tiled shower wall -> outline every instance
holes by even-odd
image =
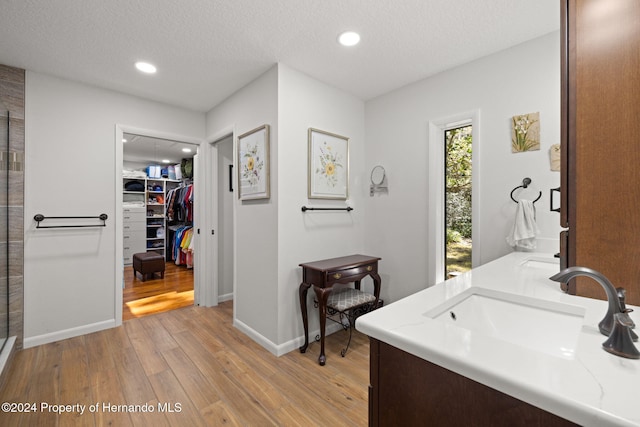
[[[24,254],[24,170],[25,148],[25,70],[7,66],[0,64],[0,102],[9,110],[10,122],[10,136],[8,153],[4,147],[0,155],[9,155],[9,204],[8,208],[9,234],[7,240],[5,224],[0,224],[0,245],[8,245],[9,255],[9,266],[8,271],[0,271],[0,284],[6,283],[7,273],[9,277],[9,336],[17,336],[16,348],[22,348],[23,340],[23,296],[24,282],[23,278]],[[6,209],[4,196],[0,200],[0,209]],[[3,172],[1,180],[5,179]]]

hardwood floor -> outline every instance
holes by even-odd
[[[189,307],[127,321],[120,327],[23,350],[16,354],[0,396],[0,402],[34,403],[36,411],[28,413],[0,413],[0,426],[148,426],[270,426],[363,426],[367,424],[369,346],[367,337],[356,331],[345,359],[339,355],[346,342],[348,332],[340,331],[326,338],[327,365],[318,366],[319,343],[312,342],[305,355],[296,350],[280,357],[275,357],[232,326],[232,300],[213,308]],[[76,412],[55,413],[53,405],[75,405],[87,405],[83,415]]]
[[[193,305],[194,274],[192,269],[188,269],[183,266],[177,266],[171,262],[166,262],[164,278],[157,274],[143,282],[139,273],[134,277],[132,266],[124,267],[123,312],[123,321],[135,318]]]

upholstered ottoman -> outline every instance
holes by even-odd
[[[143,283],[146,279],[148,274],[152,275],[158,272],[161,274],[161,278],[164,278],[165,264],[164,256],[156,252],[150,251],[151,252],[137,253],[133,255],[133,265],[134,279],[136,279],[136,272],[141,273]]]

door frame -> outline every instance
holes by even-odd
[[[468,125],[472,125],[472,249],[472,268],[479,265],[481,249],[480,209],[481,203],[480,196],[480,110],[475,110],[429,121],[429,140],[428,159],[429,171],[428,198],[429,207],[428,214],[428,230],[430,230],[430,237],[428,241],[428,248],[429,286],[445,281],[445,250],[446,234],[444,228],[445,202],[444,179],[445,131],[451,129]]]
[[[121,326],[122,320],[124,274],[123,255],[123,216],[122,207],[123,203],[122,182],[123,176],[122,172],[123,160],[123,133],[130,133],[155,138],[171,140],[191,144],[197,146],[197,152],[201,152],[204,144],[203,140],[196,138],[161,131],[122,124],[115,124],[115,178],[114,187],[116,191],[114,215],[115,233],[115,246],[114,251],[115,281],[114,285],[115,299],[114,316],[115,326]],[[203,280],[205,275],[200,272],[201,268],[194,265],[194,304],[199,305],[196,295],[200,294],[204,286]],[[196,238],[194,248],[197,257],[201,257],[203,246],[200,239]],[[199,177],[194,174],[194,184],[196,191],[196,199],[203,192],[197,190],[201,187]],[[198,156],[194,156],[194,171],[202,168]]]
[[[204,287],[203,302],[206,306],[216,306],[220,303],[219,286],[219,279],[218,275],[220,246],[219,233],[215,230],[219,230],[219,216],[218,212],[221,195],[219,191],[218,164],[219,153],[217,144],[231,137],[234,169],[236,164],[236,148],[235,131],[232,126],[219,132],[215,136],[208,138],[207,147],[209,152],[206,156],[207,165],[206,169],[207,173],[206,180],[208,200],[205,200],[206,206],[205,220],[206,226],[203,232],[207,238],[205,243],[207,258],[201,261],[206,267],[204,271],[206,287]],[[236,245],[236,207],[234,202],[232,208],[233,224],[233,263],[232,267],[234,280],[233,285],[233,303],[235,309]],[[233,201],[237,196],[237,185],[234,172]]]

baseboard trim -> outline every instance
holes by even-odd
[[[276,353],[277,356],[280,356],[295,350],[298,350],[304,343],[304,336],[300,336],[277,346]],[[326,322],[331,323],[326,326],[325,332],[325,336],[331,335],[336,332],[344,330],[343,325],[332,322]],[[320,334],[320,330],[318,329],[309,332],[310,341],[309,344],[313,344],[316,340],[314,338]]]
[[[244,323],[239,320],[234,318],[233,325],[271,353],[278,357],[290,352],[294,350],[298,350],[304,343],[304,336],[297,337],[282,344],[276,344],[259,333]],[[326,336],[343,329],[342,325],[333,323],[326,326],[325,334]],[[319,329],[309,332],[309,337],[314,337],[320,334]],[[315,341],[312,340],[311,343]]]
[[[234,299],[233,298],[233,293],[227,293],[229,294],[219,295],[218,298],[218,303],[220,303]]]
[[[112,328],[117,326],[115,319],[110,319],[110,320],[99,322],[68,329],[30,337],[25,337],[23,347],[27,348],[49,343],[87,334],[103,330]]]
[[[234,317],[233,321],[233,325],[242,332],[274,355],[278,356],[276,352],[276,345],[271,341],[241,321]]]

